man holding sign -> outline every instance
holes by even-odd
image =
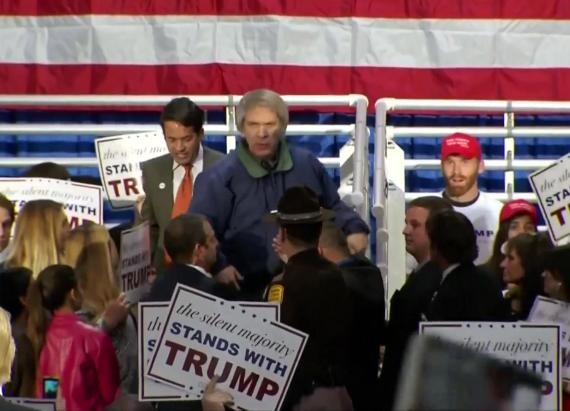
[[[223,157],[222,153],[204,147],[202,143],[203,137],[204,111],[198,106],[186,97],[180,97],[172,100],[165,106],[161,115],[160,122],[168,149],[168,154],[149,160],[141,164],[143,180],[143,187],[146,197],[142,206],[141,214],[144,219],[149,221],[151,237],[151,248],[153,252],[153,264],[158,269],[162,268],[164,261],[164,251],[163,247],[164,231],[170,219],[187,211],[191,201],[194,182],[199,173],[210,166]]]

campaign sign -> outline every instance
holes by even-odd
[[[486,322],[421,322],[420,327],[420,334],[434,335],[456,343],[463,347],[493,356],[541,376],[543,380],[543,386],[541,404],[541,410],[561,410],[561,392],[560,341],[560,328],[554,324],[545,324]]]
[[[120,279],[121,289],[130,303],[136,303],[148,290],[148,277],[151,267],[150,236],[148,221],[121,232],[120,261]]]
[[[142,174],[139,163],[168,153],[163,134],[160,129],[155,132],[140,133],[100,138],[95,140],[95,145],[100,174],[103,182],[103,186],[113,208],[127,208],[134,204],[138,196],[144,194],[142,183]]]
[[[102,202],[103,202],[101,186],[73,182],[65,180],[37,178],[0,178],[0,192],[13,202],[15,206],[16,214],[24,206],[26,202],[34,200],[48,199],[62,204],[70,223],[72,229],[86,221],[91,221],[99,224],[103,224]]]
[[[279,409],[282,403],[308,337],[306,334],[280,323],[249,313],[237,303],[224,300],[178,284],[172,298],[165,324],[152,357],[147,376],[193,393],[202,394],[207,383],[216,375],[220,376],[218,386],[233,396],[236,405],[250,411]]]
[[[544,323],[551,322],[559,325],[560,329],[561,337],[560,341],[561,349],[562,377],[565,382],[570,382],[570,305],[561,301],[541,296],[538,296],[535,300],[527,321]]]
[[[537,197],[542,214],[546,221],[551,238],[555,241],[559,241],[570,234],[570,156],[566,155],[547,167],[530,174],[528,178]]]
[[[139,314],[138,341],[139,347],[138,351],[139,359],[139,401],[146,401],[198,400],[202,397],[196,393],[188,392],[182,389],[159,382],[145,376],[147,372],[149,363],[157,341],[159,337],[168,312],[169,302],[141,302],[138,306]],[[279,321],[279,305],[264,303],[256,303],[244,302],[238,304],[245,309],[251,314],[256,314],[261,318],[265,318],[271,320]]]
[[[19,397],[4,397],[4,399],[11,403],[24,407],[28,409],[40,411],[56,411],[56,400],[44,399],[29,398]]]

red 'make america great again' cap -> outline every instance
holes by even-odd
[[[441,159],[443,160],[452,155],[458,155],[468,159],[475,158],[482,159],[482,154],[481,147],[478,139],[470,135],[462,133],[454,133],[444,138],[441,147]]]

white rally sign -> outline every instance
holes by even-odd
[[[48,199],[62,204],[70,222],[71,228],[81,225],[84,221],[91,221],[99,224],[103,224],[103,200],[101,187],[99,186],[73,182],[65,180],[34,178],[0,178],[0,192],[13,202],[17,213],[28,201],[44,199]]]
[[[125,208],[133,205],[138,196],[144,194],[142,183],[142,174],[139,163],[168,153],[162,131],[158,130],[154,132],[140,133],[100,138],[95,140],[96,153],[98,160],[100,174],[106,194],[113,208]]]
[[[187,400],[197,400],[201,398],[199,394],[186,391],[182,389],[159,382],[145,376],[148,370],[148,368],[155,345],[159,338],[168,313],[169,302],[142,302],[138,304],[139,316],[138,338],[139,346],[138,352],[139,358],[139,401],[164,401]],[[237,304],[247,310],[247,312],[269,320],[279,321],[279,305],[267,303],[254,303],[245,302]]]
[[[148,290],[148,276],[151,266],[150,235],[148,221],[130,229],[122,231],[121,235],[120,258],[120,278],[121,290],[125,293],[127,300],[131,303],[136,303]]]
[[[528,177],[533,190],[537,196],[539,205],[543,216],[547,224],[549,232],[553,241],[558,241],[570,235],[570,156],[566,155],[547,167],[533,173]]]
[[[570,305],[561,301],[540,296],[538,296],[534,303],[528,318],[529,322],[538,322],[542,323],[551,322],[559,325],[561,334],[561,349],[562,377],[566,382],[570,382]]]
[[[508,323],[466,322],[422,322],[420,326],[420,333],[423,334],[439,336],[447,340],[457,343],[466,348],[493,356],[531,372],[541,375],[543,380],[543,387],[541,403],[541,410],[546,411],[561,410],[561,387],[560,342],[560,330],[558,326],[553,324]]]
[[[232,395],[237,406],[253,411],[260,410],[276,410],[281,406],[308,337],[306,334],[280,323],[249,313],[237,303],[229,302],[178,284],[173,295],[165,325],[152,357],[147,376],[193,393],[202,394],[205,387],[214,375],[220,375],[218,386]]]

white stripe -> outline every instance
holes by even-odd
[[[161,64],[204,64],[213,62],[239,64],[274,64],[312,66],[415,67],[422,68],[484,67],[507,68],[550,68],[570,67],[570,21],[542,20],[491,20],[326,18],[270,16],[249,17],[191,16],[87,16],[38,17],[0,17],[0,61],[8,63],[74,64],[81,63],[157,65]]]

